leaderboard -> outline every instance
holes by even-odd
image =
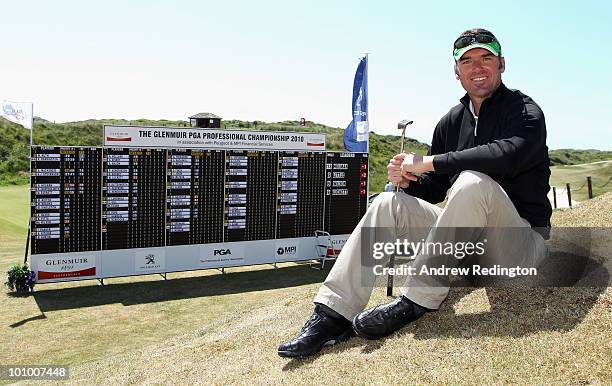
[[[167,245],[179,245],[217,243],[223,242],[224,196],[225,151],[221,150],[181,149],[168,150],[167,169],[167,209],[166,229]]]
[[[226,191],[225,197],[224,241],[241,241],[274,239],[276,223],[276,204],[274,199],[276,195],[278,152],[274,151],[227,150],[226,155],[225,180]]]
[[[322,230],[325,194],[325,174],[326,152],[299,152],[282,152],[279,156],[277,204],[278,222],[276,229],[276,239],[306,237],[312,236],[316,230]]]
[[[104,250],[156,247],[165,246],[166,198],[166,149],[136,148],[108,148],[104,150],[103,175],[102,226],[102,246]]]
[[[101,211],[100,207],[101,197],[102,148],[74,147],[32,147],[31,169],[32,173],[31,186],[32,254],[61,253],[101,250]]]
[[[41,254],[170,246],[307,237],[313,237],[315,230],[325,230],[334,235],[351,233],[367,209],[368,154],[364,153],[340,153],[320,151],[290,151],[198,149],[53,147],[34,146],[32,150],[31,214],[32,218],[32,254]]]
[[[331,234],[347,234],[351,233],[367,209],[368,198],[367,194],[368,186],[368,153],[333,153],[327,153],[326,176],[325,225],[325,230]]]

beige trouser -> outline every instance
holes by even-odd
[[[448,237],[448,230],[459,227],[469,227],[473,229],[489,229],[503,227],[511,227],[522,232],[519,241],[514,231],[514,237],[504,237],[508,233],[490,234],[485,259],[506,265],[535,266],[547,255],[547,249],[543,237],[530,228],[530,224],[520,216],[504,190],[498,183],[483,173],[472,171],[463,171],[452,186],[444,209],[401,192],[396,193],[388,192],[380,194],[370,206],[342,249],[334,265],[313,301],[325,304],[351,321],[368,303],[377,276],[370,267],[364,267],[362,263],[362,230],[383,229],[392,230],[376,232],[375,238],[377,242],[393,241],[399,239],[436,241]],[[409,275],[400,292],[414,302],[429,309],[438,309],[449,293],[448,283],[437,281],[433,282],[420,276]],[[411,264],[418,269],[423,265],[434,264],[433,259],[438,257],[420,253]],[[452,258],[444,261],[444,265],[460,264],[459,260]],[[482,241],[486,234],[473,234],[470,238]]]

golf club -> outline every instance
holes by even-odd
[[[407,126],[412,124],[414,122],[411,120],[402,120],[398,122],[398,130],[402,130],[401,140],[400,145],[400,154],[404,152],[404,147],[405,133]],[[387,296],[392,297],[393,295],[393,275],[388,275],[387,292]],[[396,256],[392,255],[389,261],[389,267],[394,267],[394,261]],[[394,187],[394,191],[397,192],[399,191],[400,184],[396,183]]]
[[[402,120],[398,122],[398,130],[402,130],[401,140],[400,145],[400,153],[401,155],[404,151],[404,147],[405,133],[407,126],[412,124],[414,122],[411,120]],[[399,191],[399,183],[396,183],[394,187],[394,191],[397,192]]]

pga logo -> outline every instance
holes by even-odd
[[[201,267],[218,267],[220,263],[228,262],[235,263],[239,261],[244,261],[245,257],[244,245],[241,243],[234,243],[227,245],[219,243],[215,245],[201,245],[199,260]]]
[[[297,247],[295,246],[286,246],[284,247],[279,247],[276,252],[278,256],[289,255],[295,255],[297,252]]]

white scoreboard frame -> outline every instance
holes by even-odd
[[[310,260],[319,259],[316,237],[308,237],[187,245],[64,253],[42,254],[31,254],[31,269],[36,273],[37,283],[46,283],[100,279],[212,269]],[[140,126],[126,126],[104,125],[104,147],[206,148],[229,149],[225,147],[191,143],[187,146],[177,146],[176,141],[167,142],[162,147],[157,139],[147,143],[144,139],[115,142],[107,142],[107,134],[121,129],[124,135],[129,136],[136,132],[154,131],[159,132],[196,131],[213,132],[226,132],[225,130]],[[256,142],[252,142],[246,150],[326,151],[326,134],[235,130],[242,134],[281,134],[290,136],[299,135],[293,146],[287,143],[280,144],[274,137],[258,146]],[[331,235],[334,250],[339,251],[345,243],[350,235]],[[316,143],[315,148],[311,147],[308,143]]]
[[[47,283],[110,278],[200,270],[312,260],[318,259],[315,236],[296,238],[264,240],[158,247],[110,250],[32,255],[32,269],[36,274],[51,277],[47,279],[38,279],[36,283]],[[335,251],[340,250],[350,235],[331,235]]]

